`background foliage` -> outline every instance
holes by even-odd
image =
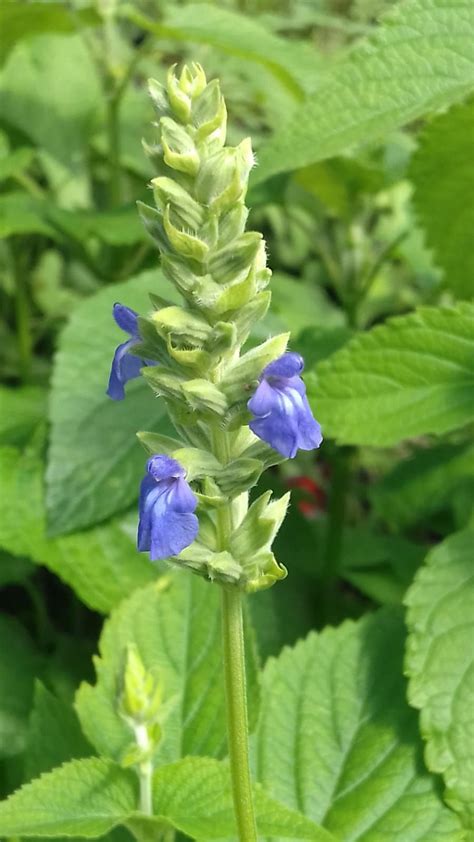
[[[259,164],[250,181],[251,224],[267,238],[273,290],[272,308],[253,340],[291,329],[292,348],[304,354],[309,397],[326,438],[320,451],[271,470],[258,486],[293,491],[293,505],[276,541],[277,556],[291,573],[285,583],[248,600],[249,671],[255,775],[266,788],[257,795],[260,838],[383,842],[404,826],[406,842],[474,840],[472,715],[474,590],[472,564],[474,464],[472,440],[474,393],[473,270],[474,8],[470,0],[229,0],[219,3],[101,0],[95,2],[8,2],[0,6],[0,375],[0,474],[2,513],[0,531],[0,790],[2,797],[44,772],[70,762],[0,807],[1,836],[98,836],[119,840],[141,833],[133,773],[117,765],[128,738],[112,707],[123,646],[133,641],[146,664],[166,676],[166,719],[154,790],[161,831],[203,840],[233,838],[232,812],[222,728],[217,595],[205,583],[152,565],[134,549],[136,497],[145,459],[134,432],[141,429],[171,433],[163,409],[141,381],[130,384],[126,401],[115,405],[104,394],[113,349],[120,338],[109,314],[115,300],[146,310],[148,291],[165,287],[153,247],[137,217],[135,200],[146,199],[152,168],[139,143],[151,139],[147,77],[163,79],[168,65],[185,59],[201,61],[209,77],[219,75],[228,105],[231,143],[251,134]],[[45,806],[54,802],[55,822]]]

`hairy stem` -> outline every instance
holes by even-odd
[[[222,626],[224,675],[226,698],[228,744],[235,815],[240,842],[257,842],[256,828],[249,760],[247,703],[245,661],[245,649],[242,608],[242,593],[237,588],[222,586]],[[218,541],[220,549],[225,549],[228,545],[234,526],[232,502],[219,508],[217,514]],[[230,435],[217,429],[213,433],[213,452],[223,465],[231,459]]]
[[[33,343],[31,331],[30,314],[30,306],[27,287],[25,267],[20,264],[20,260],[14,244],[12,243],[10,251],[10,255],[15,284],[15,309],[17,342],[19,361],[20,375],[23,382],[27,382],[29,379],[32,361],[32,347]]]
[[[229,589],[222,587],[223,645],[224,671],[226,693],[228,744],[235,814],[240,842],[257,842],[256,828],[249,761],[244,642],[242,608],[242,593],[236,588]]]
[[[140,795],[139,808],[142,813],[149,816],[153,815],[152,792],[152,780],[153,768],[151,760],[147,760],[140,763],[138,770],[140,789]],[[135,737],[138,746],[145,751],[149,750],[150,746],[148,733],[145,725],[137,725],[135,729]]]

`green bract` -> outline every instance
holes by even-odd
[[[183,465],[196,494],[205,526],[195,542],[170,560],[207,578],[252,591],[267,587],[287,573],[271,553],[271,543],[286,512],[287,498],[271,503],[267,493],[248,510],[247,494],[267,465],[280,460],[270,447],[257,445],[257,439],[247,426],[250,416],[246,405],[265,366],[286,351],[289,334],[278,335],[241,355],[241,349],[254,323],[263,317],[271,301],[267,287],[272,272],[266,267],[265,243],[260,233],[245,230],[248,211],[244,205],[249,175],[254,162],[250,139],[245,139],[236,147],[225,147],[226,109],[217,80],[208,83],[200,65],[183,68],[179,78],[171,68],[165,87],[152,79],[149,90],[158,114],[158,139],[149,152],[160,174],[151,181],[156,208],[139,203],[142,220],[161,253],[164,275],[185,299],[183,305],[170,304],[156,294],[151,296],[155,311],[138,321],[142,342],[134,347],[133,354],[158,362],[143,369],[144,376],[156,394],[164,398],[181,441],[142,431],[138,436],[150,454],[165,453]],[[219,527],[219,510],[229,506],[234,532],[232,540]]]

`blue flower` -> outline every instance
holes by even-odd
[[[179,553],[194,541],[198,533],[199,524],[195,512],[197,500],[185,478],[187,472],[177,461],[165,455],[154,455],[147,461],[147,474],[141,484],[139,506],[139,520],[137,546],[139,551],[149,551],[152,561],[164,559]]]
[[[114,400],[123,400],[125,396],[124,385],[130,380],[136,378],[140,375],[140,369],[148,363],[128,352],[141,341],[138,331],[138,314],[126,306],[116,302],[113,307],[113,317],[118,326],[130,336],[128,340],[117,347],[112,362],[107,391],[107,395]]]
[[[248,402],[248,408],[255,417],[249,424],[250,429],[261,439],[270,445],[282,455],[288,458],[295,458],[298,449],[309,450],[319,447],[322,441],[321,428],[314,418],[307,399],[305,386],[300,376],[305,363],[299,354],[288,352],[270,363],[263,371],[256,392]]]

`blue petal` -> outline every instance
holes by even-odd
[[[195,514],[191,513],[182,514],[168,511],[160,517],[152,517],[150,556],[152,561],[162,560],[178,554],[192,543],[198,535],[199,523]]]
[[[274,388],[265,380],[262,380],[258,386],[254,394],[247,404],[248,409],[256,416],[265,416],[271,412],[277,400]]]
[[[130,334],[130,336],[136,339],[139,339],[138,328],[138,315],[135,311],[120,303],[115,303],[113,306],[113,317],[118,326],[124,331]]]
[[[197,499],[189,485],[184,478],[180,477],[179,479],[175,480],[168,494],[168,505],[171,510],[178,513],[190,513],[194,512],[197,506]]]
[[[300,374],[303,370],[304,366],[304,361],[300,354],[293,352],[287,352],[277,359],[268,364],[264,370],[263,369],[262,377],[290,378]]]
[[[163,454],[151,456],[147,463],[147,471],[157,482],[171,478],[185,477],[186,473],[185,469],[181,466],[179,462]]]
[[[272,388],[273,398],[273,403],[271,411],[260,417],[256,418],[250,422],[249,427],[257,436],[266,442],[285,457],[292,458],[296,455],[298,447],[298,418],[292,401],[280,389]]]
[[[151,515],[153,507],[159,497],[166,489],[160,489],[159,485],[150,476],[146,475],[142,481],[140,487],[139,510],[139,519],[137,541],[137,546],[139,551],[149,551],[151,543]]]
[[[128,353],[131,348],[138,343],[136,339],[131,339],[126,342],[118,346],[115,352],[111,367],[107,391],[107,395],[114,400],[122,400],[125,396],[124,386],[128,381],[137,377],[140,375],[140,370],[143,366],[143,361],[138,358]]]

